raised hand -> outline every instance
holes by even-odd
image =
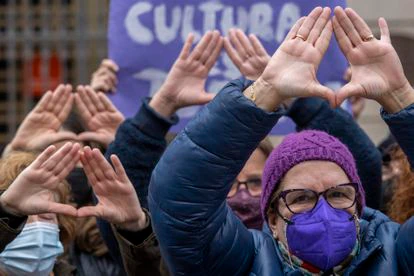
[[[320,84],[315,76],[319,65],[329,45],[332,34],[332,25],[330,21],[330,8],[325,8],[317,7],[305,18],[300,19],[293,27],[284,41],[272,57],[269,63],[263,73],[255,83],[251,92],[245,91],[254,95],[255,86],[265,88],[271,95],[265,96],[266,93],[261,93],[256,100],[256,104],[266,110],[272,111],[283,102],[294,97],[320,97],[325,98],[330,101],[332,106],[335,102],[335,95],[332,90]]]
[[[72,87],[69,85],[59,85],[54,92],[48,91],[41,99],[35,107],[26,117],[20,126],[15,136],[10,144],[11,150],[42,150],[51,144],[65,140],[73,140],[77,138],[76,134],[68,131],[59,131],[59,130],[71,111],[73,102]]]
[[[372,34],[372,32],[366,23],[356,12],[349,8],[345,9],[336,6],[333,21],[334,31],[340,47],[351,65],[352,74],[351,81],[337,92],[337,105],[339,105],[347,98],[353,96],[360,96],[378,101],[383,106],[385,110],[391,113],[397,112],[414,102],[414,92],[407,79],[404,74],[402,66],[397,54],[391,43],[390,34],[386,21],[381,17],[378,22],[381,32],[381,39],[377,40]]]
[[[115,92],[118,81],[117,78],[116,73],[119,69],[118,65],[113,61],[109,59],[104,59],[101,63],[99,68],[92,74],[91,84],[90,85],[96,92],[111,93]]]
[[[114,140],[117,129],[124,120],[124,116],[117,110],[104,93],[96,93],[91,87],[87,86],[85,87],[79,86],[75,95],[76,104],[80,115],[86,126],[88,131],[78,135],[78,139],[84,141],[95,141],[107,146]]]
[[[131,231],[138,231],[146,228],[146,218],[145,214],[141,208],[137,195],[133,186],[128,178],[124,169],[120,161],[116,155],[111,155],[111,159],[114,169],[107,161],[98,149],[91,150],[89,147],[85,147],[81,159],[85,173],[99,201],[98,205],[83,207],[78,210],[78,217],[95,216],[104,219],[111,223],[115,224],[118,228]]]
[[[268,63],[270,59],[270,57],[257,37],[253,34],[251,34],[247,37],[243,31],[239,29],[230,29],[227,37],[224,38],[224,47],[227,53],[232,61],[240,71],[242,75],[251,80],[255,80],[262,74]]]
[[[205,91],[205,84],[209,72],[216,62],[223,45],[223,40],[218,31],[213,32],[209,31],[202,38],[198,45],[191,52],[191,47],[194,39],[194,35],[190,34],[187,39],[178,58],[172,67],[163,85],[154,96],[149,105],[163,116],[168,117],[175,113],[180,108],[188,106],[205,104],[213,99],[214,95]]]
[[[77,210],[72,206],[55,202],[55,196],[54,192],[71,171],[79,160],[79,144],[67,143],[57,151],[55,146],[50,146],[37,157],[30,166],[23,170],[5,192],[0,196],[0,202],[4,209],[9,213],[21,216],[26,215],[35,215],[47,213],[52,213],[75,216],[77,215]]]

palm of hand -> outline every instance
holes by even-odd
[[[122,122],[124,119],[123,115],[118,112],[104,111],[102,112],[96,113],[87,124],[89,129],[98,133],[109,134],[113,135],[116,131],[118,127]]]
[[[171,91],[168,99],[174,102],[174,106],[186,106],[191,105],[197,103],[200,97],[200,93],[194,93],[194,91],[201,91],[201,94],[207,93],[205,90],[205,86],[206,78],[208,74],[208,70],[200,61],[194,60],[189,62],[181,60],[178,60],[173,67],[173,69],[170,74],[169,74],[165,83],[170,84],[175,88],[164,87],[166,91]]]
[[[99,203],[96,207],[101,211],[101,216],[104,218],[111,218],[110,221],[115,224],[128,222],[129,221],[136,221],[139,219],[139,215],[138,211],[136,207],[140,205],[134,190],[132,184],[127,185],[119,180],[111,180],[117,183],[110,183],[110,181],[106,181],[98,185],[105,187],[107,189],[95,189],[95,191],[99,201]],[[115,189],[111,189],[111,185],[115,185],[118,187]],[[130,203],[135,201],[135,205]]]
[[[318,83],[316,76],[317,67],[320,62],[322,55],[316,48],[304,42],[296,43],[299,41],[291,40],[282,44],[270,61],[267,67],[261,77],[267,82],[273,84],[276,89],[282,98],[287,98],[305,96],[311,96],[312,90],[308,89],[314,84]]]
[[[49,145],[50,143],[51,134],[56,134],[59,128],[62,123],[53,113],[46,111],[41,112],[34,112],[28,115],[26,120],[24,120],[19,130],[16,134],[15,141],[13,142],[16,148],[23,147],[29,149],[41,149]]]
[[[53,202],[54,200],[51,190],[56,189],[60,182],[58,178],[53,174],[41,169],[32,169],[23,171],[14,182],[22,188],[15,188],[11,191],[15,193],[14,195],[9,195],[9,197],[14,198],[13,202],[18,202],[19,204],[18,208],[22,213],[33,214],[43,213],[47,210],[49,210],[49,202]],[[26,200],[21,200],[23,198]]]
[[[350,52],[347,56],[351,65],[352,74],[351,83],[356,83],[360,85],[361,95],[368,98],[378,99],[385,95],[387,92],[399,89],[406,83],[401,63],[397,63],[394,61],[399,60],[398,56],[391,44],[380,41],[373,41],[369,43],[364,43],[353,49]]]

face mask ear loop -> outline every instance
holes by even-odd
[[[361,253],[360,252],[361,238],[360,228],[361,230],[360,223],[358,217],[356,213],[354,213],[354,215],[352,217],[354,221],[356,228],[358,244],[358,249],[357,254]]]
[[[287,237],[287,227],[289,223],[285,222],[284,229],[284,234],[287,246],[287,252],[289,260],[290,267],[293,269],[294,269],[291,257],[289,245]]]

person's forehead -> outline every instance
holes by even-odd
[[[322,191],[337,185],[346,183],[350,181],[343,169],[335,163],[328,161],[307,161],[299,164],[290,169],[282,180],[281,182],[282,190],[293,189],[311,189],[317,191]]]

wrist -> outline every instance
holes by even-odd
[[[269,83],[263,80],[260,76],[254,83],[243,92],[244,95],[255,103],[257,107],[269,112],[273,112],[279,107],[282,102],[282,100],[278,94],[275,88]]]
[[[21,213],[7,203],[7,200],[4,200],[4,192],[3,195],[0,196],[0,208],[3,212],[11,215],[17,217],[25,217],[26,215]],[[7,192],[6,190],[5,194]]]
[[[379,103],[387,113],[391,114],[396,113],[400,111],[414,103],[414,90],[411,86],[408,82],[401,88],[395,90],[390,93],[388,93],[382,98],[376,101],[380,102]]]
[[[156,93],[149,103],[150,107],[155,111],[162,116],[166,118],[170,118],[171,116],[175,114],[178,109],[178,108],[175,107],[174,102],[162,96],[162,92],[160,89],[160,91]]]
[[[142,211],[141,211],[139,215],[138,214],[138,219],[134,219],[134,220],[119,224],[117,224],[115,225],[117,229],[132,232],[137,232],[142,230],[148,227],[149,225],[149,220],[146,213]]]

